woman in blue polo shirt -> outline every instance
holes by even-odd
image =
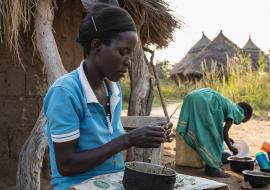
[[[125,134],[120,119],[122,103],[122,98],[121,91],[118,80],[124,76],[130,63],[130,57],[136,45],[138,38],[134,22],[129,14],[123,9],[105,4],[96,4],[83,20],[80,29],[79,36],[77,41],[81,44],[84,50],[85,58],[81,63],[79,68],[67,74],[60,78],[50,87],[44,100],[44,112],[47,118],[46,135],[47,133],[50,156],[52,177],[51,183],[56,190],[62,190],[67,189],[72,185],[79,183],[94,176],[109,173],[121,171],[124,169],[124,163],[121,151],[132,146],[149,148],[159,147],[162,142],[171,140],[171,123],[162,127],[142,127]]]

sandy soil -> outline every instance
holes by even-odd
[[[250,152],[250,156],[254,156],[259,151],[263,141],[270,141],[270,120],[262,120],[254,119],[245,124],[242,124],[238,126],[233,126],[230,132],[230,136],[235,140],[240,139],[245,141],[249,146]],[[190,175],[203,177],[207,178],[209,177],[205,176],[203,170],[181,167],[175,167],[175,148],[176,142],[174,141],[171,143],[165,143],[164,148],[162,159],[162,163],[176,170],[177,172]],[[218,181],[229,184],[230,189],[233,190],[241,189],[241,186],[243,182],[243,176],[235,173],[230,170],[229,166],[225,166],[226,171],[231,174],[231,177],[226,179],[218,178],[209,178]],[[0,182],[0,189],[15,190],[15,186],[10,184],[6,185],[4,178]],[[164,116],[162,108],[153,108],[151,116]],[[174,111],[180,105],[174,104],[167,106],[168,112],[170,116]],[[179,108],[171,118],[172,123],[176,126],[179,114]],[[46,180],[42,180],[42,184],[41,186],[43,190],[49,190],[52,188],[48,185],[49,181],[45,179]],[[127,110],[123,110],[123,115],[126,115]],[[269,187],[264,189],[270,189]]]

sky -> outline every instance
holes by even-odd
[[[174,15],[185,23],[181,29],[177,29],[174,33],[174,41],[170,43],[167,48],[160,50],[156,50],[155,55],[155,61],[169,60],[171,64],[179,62],[187,52],[201,37],[203,31],[206,36],[212,40],[216,37],[222,29],[223,34],[240,47],[243,47],[248,40],[250,34],[254,43],[267,54],[270,49],[270,0],[165,0],[169,3]]]

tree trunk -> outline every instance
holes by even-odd
[[[154,96],[154,88],[155,80],[152,74],[151,68],[152,67],[148,65],[148,61],[145,59],[144,52],[140,40],[136,47],[131,59],[131,64],[129,68],[129,72],[131,84],[131,92],[128,109],[128,115],[131,116],[141,116],[150,115],[153,100]]]
[[[16,186],[18,190],[40,190],[40,176],[42,165],[43,158],[45,149],[47,145],[47,141],[46,137],[44,133],[44,128],[46,121],[43,111],[41,111],[38,119],[30,135],[21,150],[18,162],[17,178],[17,182]],[[50,86],[57,78],[66,73],[66,71],[63,66],[52,31],[53,15],[53,8],[50,1],[44,0],[39,0],[35,16],[36,42],[36,47],[42,61],[44,63],[48,81]]]
[[[145,116],[150,115],[154,96],[154,85],[155,81],[153,77],[150,63],[147,60],[145,55],[140,41],[139,41],[132,56],[131,63],[129,68],[129,72],[131,84],[131,92],[128,109],[128,116]],[[161,149],[146,149],[131,147],[127,152],[127,156],[126,161],[132,161],[137,160],[135,161],[151,162],[156,164],[160,164],[161,153]],[[147,125],[146,123],[142,125]]]

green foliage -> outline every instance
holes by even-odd
[[[163,96],[164,96],[166,103],[179,102],[181,98],[180,95],[180,91],[178,87],[174,82],[167,78],[168,79],[162,79],[160,80],[160,84]],[[160,104],[159,96],[157,88],[155,90],[155,98],[158,100],[156,100],[158,103],[154,105],[158,105],[159,102]]]
[[[264,72],[267,66],[266,62],[267,60],[266,61],[267,58],[265,57],[267,56],[262,53],[260,53],[258,61],[258,65],[259,69],[258,67],[259,72]]]
[[[123,102],[127,104],[128,100],[129,102],[130,92],[131,94],[130,89],[130,79],[128,74],[126,74],[124,78],[122,78],[120,82],[121,86],[122,94],[123,98]]]
[[[160,83],[163,95],[166,101],[166,103],[179,102],[180,100],[180,93],[179,89],[173,81],[169,80],[168,76],[166,79],[160,79]],[[123,109],[127,109],[130,95],[130,79],[128,75],[128,74],[123,78],[120,80],[122,92],[123,98]],[[154,96],[153,106],[157,107],[161,105],[160,100],[160,98],[158,92],[157,87],[155,87],[155,91]]]
[[[168,79],[169,75],[170,68],[169,68],[170,66],[170,62],[167,60],[163,60],[165,61],[158,61],[155,66],[158,76],[161,79]]]

